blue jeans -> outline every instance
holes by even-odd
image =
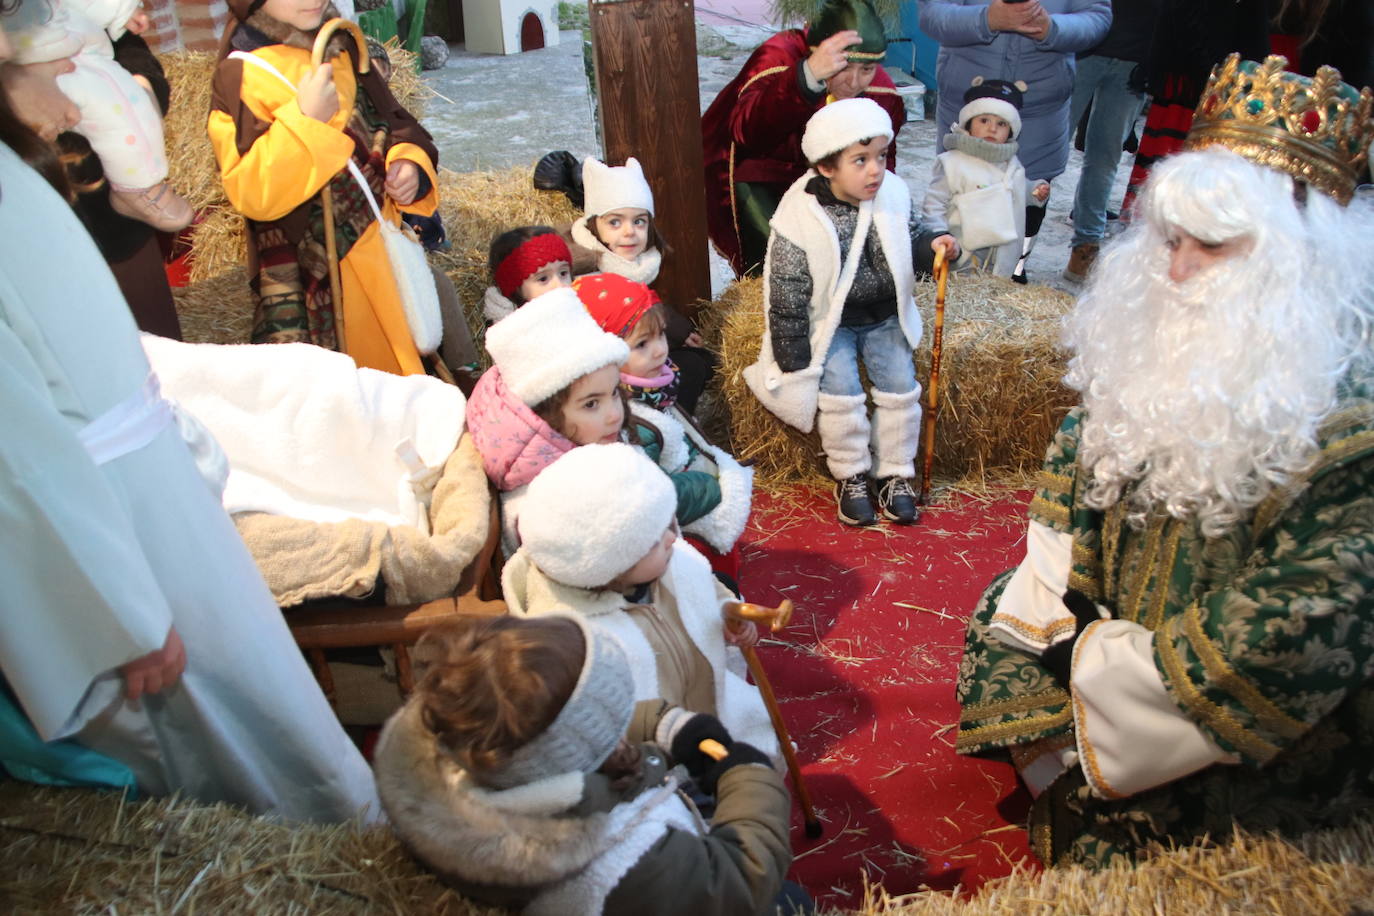
[[[1072,130],[1076,128],[1088,103],[1092,103],[1085,135],[1083,162],[1073,206],[1074,234],[1071,245],[1100,242],[1105,236],[1107,203],[1122,156],[1122,146],[1143,104],[1144,95],[1129,89],[1129,77],[1136,64],[1130,61],[1096,55],[1078,60],[1070,113]]]
[[[913,351],[902,330],[898,315],[879,322],[866,325],[837,327],[824,363],[819,385],[821,393],[852,396],[863,394],[859,373],[858,361],[861,356],[873,387],[884,392],[903,394],[912,390],[916,383],[913,362]]]

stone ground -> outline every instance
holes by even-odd
[[[583,59],[581,32],[561,31],[557,46],[508,56],[471,53],[454,43],[446,67],[423,75],[437,96],[428,103],[425,123],[438,141],[442,165],[458,172],[531,165],[550,150],[567,149],[579,157],[601,154]],[[743,64],[751,51],[775,30],[756,9],[746,8],[725,14],[698,9],[698,69],[703,111]],[[1059,277],[1068,260],[1072,226],[1069,216],[1082,155],[1072,150],[1067,171],[1054,181],[1047,217],[1027,269],[1032,280],[1075,292],[1077,286]],[[898,134],[898,175],[908,183],[919,206],[937,152],[934,120],[912,120]],[[711,252],[713,294],[719,294],[732,278],[727,265]],[[1120,203],[1130,166],[1130,156],[1123,156],[1110,206]],[[890,69],[897,85],[915,83],[909,75]]]

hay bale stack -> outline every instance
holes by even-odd
[[[249,344],[255,307],[244,268],[237,266],[217,276],[172,290],[184,340],[192,343]]]
[[[172,105],[164,122],[164,134],[169,157],[171,183],[204,217],[191,234],[194,253],[191,268],[193,281],[206,280],[244,263],[244,240],[242,219],[225,200],[216,162],[206,127],[216,55],[206,52],[180,51],[159,56],[171,88]],[[425,100],[433,94],[414,70],[414,55],[392,43],[387,46],[394,65],[390,84],[393,94],[416,118],[422,117]]]
[[[7,865],[0,873],[0,898],[16,911],[29,913],[184,912],[434,913],[452,916],[496,916],[499,912],[464,901],[411,860],[388,829],[279,824],[222,805],[206,806],[168,798],[124,805],[117,794],[83,789],[53,789],[0,780],[0,854]],[[1369,912],[1374,906],[1374,826],[1363,820],[1346,828],[1291,840],[1238,836],[1221,847],[1186,847],[1162,852],[1135,866],[1120,864],[1094,873],[1073,867],[1042,872],[1023,871],[989,882],[971,897],[926,891],[893,899],[877,887],[854,913],[873,916],[984,916],[1011,913],[1103,913],[1122,914],[1255,912],[1300,914]]]
[[[439,174],[440,209],[451,245],[450,251],[431,254],[431,258],[453,281],[468,316],[473,339],[484,359],[482,297],[490,282],[488,251],[493,237],[506,230],[526,225],[548,225],[559,228],[581,215],[561,192],[535,190],[532,185],[533,163],[497,171],[463,173],[441,170]]]
[[[1058,344],[1061,319],[1073,303],[1069,295],[1043,286],[1019,286],[1001,278],[977,275],[951,278],[948,288],[941,367],[941,405],[936,439],[935,474],[968,488],[992,483],[1019,482],[1039,468],[1052,433],[1075,398],[1060,382],[1066,368]],[[721,353],[715,430],[728,430],[734,455],[755,460],[756,480],[768,487],[828,481],[816,434],[804,436],[763,410],[745,384],[740,370],[756,361],[764,325],[761,279],[746,279],[731,286],[720,302],[705,309],[700,317],[711,344]],[[925,327],[925,338],[917,356],[917,375],[924,385],[928,378],[930,347],[934,317],[934,283],[921,282],[915,291]]]

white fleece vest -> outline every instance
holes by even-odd
[[[922,333],[922,322],[913,296],[915,279],[909,223],[911,209],[910,192],[904,181],[894,174],[887,174],[873,200],[860,203],[857,226],[845,260],[841,263],[838,232],[817,199],[804,188],[817,173],[813,168],[790,186],[770,222],[771,232],[764,270],[764,304],[765,326],[759,359],[743,370],[744,379],[764,407],[789,424],[808,434],[814,426],[823,364],[842,314],[870,228],[876,229],[894,281],[900,324],[913,351],[918,346]],[[812,280],[812,298],[809,306],[811,358],[809,366],[790,374],[781,370],[772,353],[768,313],[773,239],[780,235],[805,251]]]

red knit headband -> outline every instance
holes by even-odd
[[[515,293],[527,278],[548,264],[558,261],[566,261],[571,266],[572,256],[566,243],[557,233],[549,232],[528,239],[508,255],[495,270],[494,283],[502,294],[509,298]]]

